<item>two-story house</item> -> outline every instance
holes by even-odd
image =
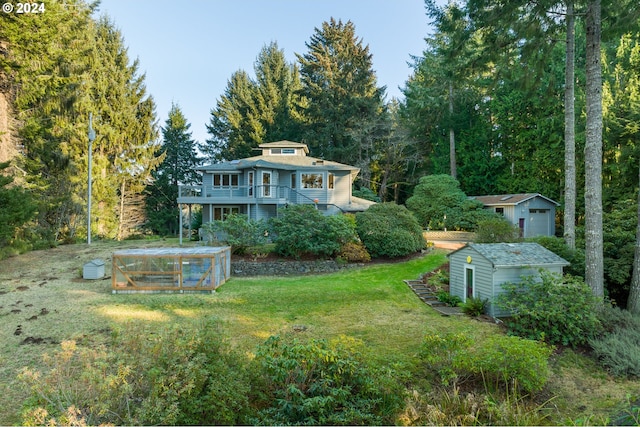
[[[202,186],[179,186],[178,205],[186,205],[198,204],[202,206],[203,223],[224,219],[228,214],[235,213],[247,214],[250,219],[266,219],[278,215],[278,210],[290,204],[312,204],[327,215],[335,213],[365,211],[373,202],[352,196],[352,184],[360,170],[355,167],[308,156],[309,151],[307,145],[289,141],[260,144],[261,155],[199,167],[202,177]]]

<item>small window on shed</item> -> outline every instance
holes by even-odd
[[[495,209],[495,213],[500,215],[504,216],[504,208],[500,207],[496,207]]]

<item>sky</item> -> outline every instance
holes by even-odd
[[[155,100],[159,125],[163,127],[173,102],[178,105],[191,125],[192,138],[203,143],[208,137],[205,125],[210,121],[210,113],[225,90],[229,79],[234,72],[242,69],[254,78],[254,63],[261,49],[274,40],[283,51],[288,61],[295,62],[297,53],[303,54],[308,51],[306,46],[315,30],[331,18],[354,22],[357,37],[369,48],[379,86],[387,86],[386,99],[403,98],[401,90],[411,73],[412,56],[420,56],[426,45],[424,40],[430,33],[429,20],[425,13],[424,0],[115,0],[102,0],[97,16],[106,14],[121,32],[131,60],[138,59],[140,73],[144,73],[147,91]]]

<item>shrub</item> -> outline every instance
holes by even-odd
[[[593,350],[592,354],[601,366],[608,370],[611,374],[617,377],[640,377],[640,318],[625,310],[608,306],[599,312],[599,318],[605,329],[600,336],[591,338],[589,344]]]
[[[217,237],[222,236],[223,240],[232,246],[234,254],[244,254],[249,247],[261,245],[267,242],[266,234],[267,226],[264,220],[255,220],[249,219],[247,215],[234,213],[227,216],[224,221],[218,220],[207,223],[202,226],[203,230],[210,235],[210,240],[217,240]]]
[[[60,350],[45,359],[46,369],[40,372],[25,369],[20,378],[32,387],[32,397],[26,404],[23,424],[85,424],[89,425],[110,424],[114,425],[189,424],[211,425],[244,423],[249,403],[247,396],[251,384],[239,356],[224,351],[216,324],[197,322],[190,327],[170,327],[150,333],[137,329],[143,325],[129,325],[130,329],[121,334],[115,333],[112,353],[102,348],[94,349],[84,348],[71,341],[63,342]]]
[[[562,238],[551,236],[536,236],[538,237],[528,238],[525,240],[537,243],[559,256],[568,261],[570,265],[564,268],[564,272],[573,276],[584,277],[585,267],[585,259],[584,250],[579,248],[571,249]]]
[[[481,344],[473,349],[471,357],[462,357],[460,363],[463,369],[483,377],[487,380],[491,380],[498,386],[502,385],[528,392],[540,391],[548,380],[550,372],[548,364],[548,360],[554,349],[540,342],[513,336],[495,335],[483,340]]]
[[[442,302],[448,306],[455,307],[457,307],[462,301],[460,297],[456,295],[452,295],[447,291],[443,290],[436,292],[436,295],[439,301]]]
[[[371,206],[366,211],[356,214],[357,232],[361,240],[372,257],[396,257],[405,256],[425,248],[426,243],[421,228],[413,215],[403,206],[392,203],[384,203]]]
[[[361,262],[365,263],[371,261],[371,257],[363,243],[359,241],[355,242],[348,242],[343,245],[340,251],[340,257],[344,260],[348,262]]]
[[[350,241],[357,241],[354,217],[342,215],[325,216],[312,205],[292,205],[282,210],[280,217],[271,218],[270,223],[273,235],[272,239],[276,246],[275,251],[283,256],[297,258],[304,254],[329,257],[338,253],[342,245]]]
[[[520,240],[519,235],[520,232],[517,226],[514,225],[502,217],[484,219],[478,223],[475,242],[478,243],[488,243],[515,242]]]
[[[541,270],[540,280],[531,276],[523,277],[520,283],[507,283],[501,284],[504,292],[497,297],[496,305],[510,312],[513,316],[505,321],[510,333],[526,338],[547,341],[552,344],[575,346],[586,344],[589,337],[597,333],[601,328],[601,324],[597,316],[597,312],[601,304],[600,300],[593,295],[591,290],[581,278],[566,275],[564,277]]]
[[[554,349],[542,343],[513,336],[494,335],[475,343],[467,336],[460,334],[448,334],[443,337],[436,335],[428,335],[423,342],[419,356],[428,369],[438,373],[441,382],[446,385],[464,380],[475,382],[484,387],[493,383],[498,387],[532,392],[541,390],[548,380],[549,372],[548,359]]]
[[[468,297],[466,301],[460,304],[463,313],[470,316],[475,317],[479,316],[485,313],[486,308],[488,303],[488,299],[484,299],[473,297]]]
[[[391,424],[402,403],[402,387],[394,378],[394,372],[377,369],[366,365],[356,350],[361,344],[343,337],[335,341],[315,340],[305,343],[294,340],[286,342],[279,337],[272,337],[258,348],[256,359],[264,376],[262,381],[263,387],[256,397],[256,403],[260,408],[257,419],[252,423],[262,425],[370,425]]]
[[[496,217],[495,213],[485,210],[480,202],[469,199],[461,189],[458,181],[448,174],[422,176],[414,189],[413,195],[407,199],[406,205],[415,215],[422,227],[434,230],[441,230],[445,228],[452,230],[462,230],[475,231],[478,221],[491,217]]]

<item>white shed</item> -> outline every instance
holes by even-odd
[[[102,279],[105,274],[105,262],[101,259],[94,259],[87,263],[83,267],[83,279]]]
[[[509,316],[508,312],[500,309],[493,304],[494,298],[502,292],[501,284],[507,282],[519,282],[522,276],[539,276],[539,269],[545,269],[553,273],[562,274],[563,268],[570,263],[537,243],[502,243],[482,244],[470,243],[449,254],[450,266],[450,294],[458,296],[464,301],[469,297],[488,299],[487,314],[493,317]]]

